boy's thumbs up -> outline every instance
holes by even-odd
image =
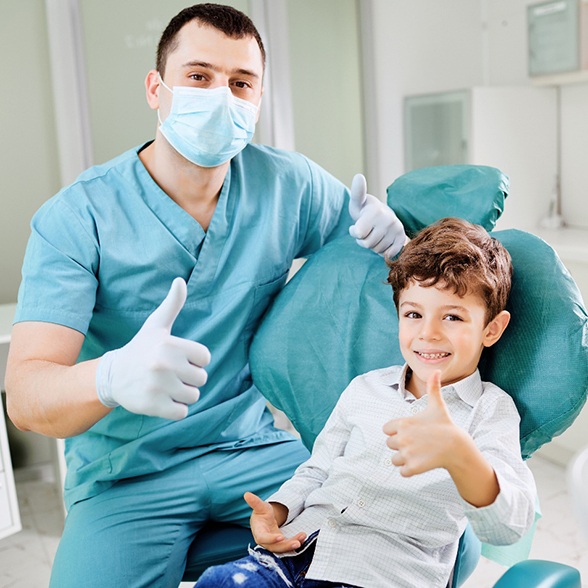
[[[388,437],[386,443],[389,448],[396,451],[392,458],[393,464],[399,467],[402,475],[410,476],[444,466],[447,456],[447,446],[455,427],[441,392],[441,370],[436,370],[427,378],[427,406],[419,413],[410,417],[391,420],[384,425],[383,430]]]
[[[428,399],[427,407],[421,414],[434,417],[441,416],[448,416],[447,408],[441,392],[441,370],[436,370],[427,378],[426,392]]]

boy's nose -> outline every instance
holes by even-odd
[[[438,329],[434,323],[430,322],[423,322],[421,330],[418,337],[422,340],[437,340],[441,337]]]

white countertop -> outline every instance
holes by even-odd
[[[588,264],[588,229],[581,229],[569,227],[565,227],[560,229],[538,229],[532,232],[551,245],[557,252],[562,261],[571,261]]]

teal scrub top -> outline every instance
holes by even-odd
[[[200,342],[210,348],[212,359],[199,401],[190,407],[188,417],[178,422],[130,413],[119,406],[83,434],[66,440],[66,505],[100,493],[117,480],[163,470],[208,451],[277,442],[291,438],[274,428],[264,399],[252,383],[248,364],[249,344],[265,310],[285,282],[292,260],[314,253],[328,241],[346,233],[353,222],[347,213],[348,191],[343,184],[302,155],[252,144],[232,160],[207,232],[154,182],[137,155],[141,148],[135,148],[104,164],[89,169],[40,208],[31,222],[32,233],[26,251],[15,322],[40,321],[65,325],[86,335],[79,361],[95,358],[126,344],[165,297],[175,276],[184,277],[188,287],[188,298],[172,329],[173,335]]]

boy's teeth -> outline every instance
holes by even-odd
[[[440,359],[449,355],[448,353],[425,353],[419,352],[419,355],[426,359]]]

